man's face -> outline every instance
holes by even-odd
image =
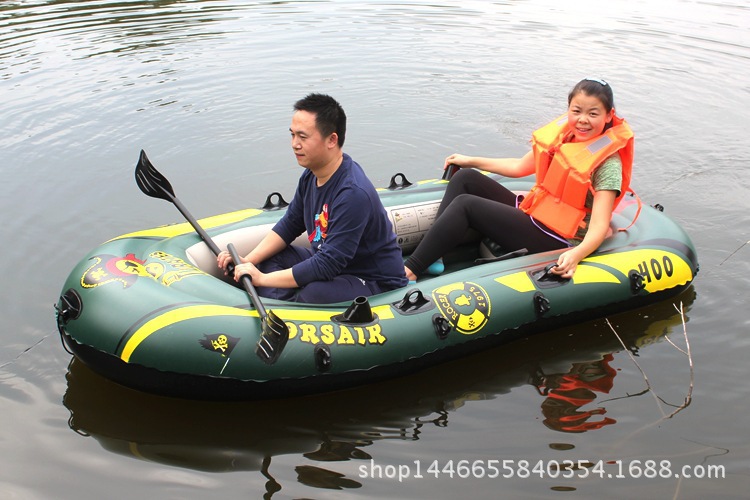
[[[328,164],[334,155],[334,149],[337,143],[337,137],[335,133],[323,138],[316,126],[316,115],[309,112],[300,110],[293,114],[292,122],[290,128],[292,148],[299,165],[312,170],[322,167]]]

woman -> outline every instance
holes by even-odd
[[[453,154],[446,158],[445,167],[452,164],[462,168],[451,179],[438,211],[435,222],[417,248],[405,262],[405,273],[413,281],[434,262],[458,244],[460,237],[445,238],[447,234],[463,235],[471,228],[498,243],[506,252],[526,248],[532,253],[567,248],[559,257],[553,273],[571,279],[579,262],[598,248],[607,235],[613,209],[629,187],[633,157],[633,133],[623,119],[616,116],[612,89],[608,83],[599,79],[588,78],[579,82],[569,93],[567,113],[533,133],[532,150],[521,158],[486,158]],[[523,177],[536,173],[536,183],[525,199],[521,200],[511,191],[484,175],[478,169],[508,177]]]

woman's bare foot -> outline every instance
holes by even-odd
[[[406,276],[407,277],[409,281],[416,281],[417,279],[416,275],[407,267],[404,268]]]

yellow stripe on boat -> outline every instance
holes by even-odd
[[[573,284],[610,283],[620,283],[619,279],[611,273],[603,269],[591,266],[587,266],[582,263],[577,269],[573,278]],[[522,271],[509,275],[500,277],[494,280],[520,293],[536,291],[536,288],[533,281],[526,271]]]
[[[167,225],[145,230],[138,231],[118,236],[108,241],[113,241],[128,238],[147,237],[166,238],[178,236],[190,233],[196,231],[189,222],[175,224]],[[218,215],[205,218],[198,221],[201,227],[207,229],[233,223],[239,222],[263,213],[263,210],[257,209],[246,209],[225,214]]]
[[[659,249],[637,249],[629,251],[590,257],[585,260],[590,262],[602,264],[613,268],[626,275],[632,270],[639,272],[644,278],[645,289],[652,293],[685,284],[693,279],[693,273],[689,264],[680,256],[672,252]]]
[[[519,272],[497,278],[494,280],[499,283],[508,287],[518,292],[528,292],[536,290],[536,288],[532,280],[525,271]]]
[[[213,316],[236,316],[255,317],[259,316],[257,311],[219,305],[210,304],[208,305],[195,305],[171,310],[150,320],[136,330],[126,343],[120,356],[123,361],[128,362],[136,348],[152,334],[168,326],[182,321]],[[332,316],[343,313],[343,311],[274,309],[274,313],[286,321],[302,321],[321,322],[330,321]],[[393,311],[389,305],[373,307],[372,311],[380,320],[394,319]]]
[[[128,362],[135,349],[152,334],[172,324],[187,320],[212,316],[244,316],[249,317],[258,315],[257,311],[253,311],[226,306],[216,305],[195,305],[172,310],[150,320],[140,327],[128,340],[120,356],[123,361]]]
[[[322,322],[330,321],[332,317],[343,313],[345,310],[335,310],[327,309],[323,310],[303,309],[285,309],[273,308],[273,312],[285,321],[299,321]],[[380,320],[396,318],[390,305],[381,305],[372,307],[372,311]]]
[[[680,256],[672,252],[659,249],[639,249],[585,258],[578,267],[573,278],[573,285],[611,283],[618,284],[621,280],[615,274],[599,267],[586,265],[590,263],[611,268],[619,272],[623,277],[627,277],[632,270],[639,272],[644,278],[645,289],[652,293],[685,284],[693,279],[693,275],[690,265]],[[526,271],[522,271],[494,279],[499,283],[521,293],[535,291],[536,288],[533,281]]]
[[[610,272],[600,268],[592,266],[587,266],[584,261],[577,268],[572,279],[574,284],[606,283],[620,283],[620,280]]]

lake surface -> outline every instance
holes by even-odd
[[[0,354],[0,497],[17,499],[130,498],[233,498],[739,498],[750,490],[749,225],[750,11],[746,1],[624,0],[380,1],[35,1],[0,2],[0,174],[0,239],[3,243]],[[528,150],[531,131],[565,111],[568,89],[586,75],[604,78],[613,85],[618,112],[629,120],[637,136],[634,187],[647,204],[660,204],[691,233],[702,267],[693,287],[671,301],[537,336],[386,383],[307,398],[229,404],[180,401],[132,392],[102,379],[71,358],[60,344],[52,311],[67,273],[91,248],[118,234],[182,220],[170,204],[145,197],[134,184],[133,170],[141,148],[171,181],[181,199],[198,218],[261,204],[272,190],[291,198],[300,170],[290,150],[288,130],[293,102],[311,91],[330,93],[342,103],[350,119],[346,148],[380,187],[399,171],[412,180],[439,177],[443,158],[453,152],[491,156],[520,156]],[[606,474],[583,477],[590,466],[555,468],[577,461],[606,464]],[[685,466],[703,478],[673,478]],[[490,478],[490,465],[498,465],[500,477]],[[457,468],[462,459],[478,469]],[[610,324],[630,349],[623,349]]]

